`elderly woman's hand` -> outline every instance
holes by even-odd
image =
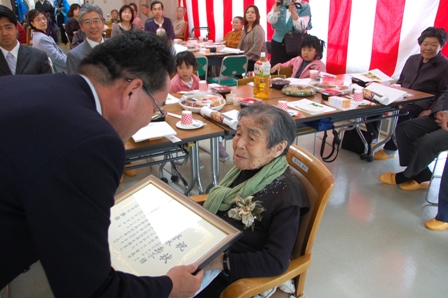
[[[222,253],[212,261],[206,266],[202,269],[205,271],[208,270],[212,270],[216,269],[219,270],[223,270],[223,259],[224,253]]]

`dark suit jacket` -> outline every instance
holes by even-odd
[[[88,55],[92,49],[92,48],[89,43],[85,40],[75,48],[69,51],[67,55],[67,70],[69,75],[72,75],[77,73],[79,65],[82,59]]]
[[[108,229],[110,222],[110,209],[114,203],[114,196],[123,170],[125,157],[123,143],[113,128],[96,110],[93,95],[85,80],[79,75],[52,74],[28,77],[20,76],[8,76],[0,79],[0,170],[0,229],[1,233],[0,258],[0,288],[2,288],[33,263],[40,259],[55,297],[168,297],[173,284],[168,277],[137,277],[111,269],[108,241]]]
[[[429,93],[434,95],[434,100],[415,103],[425,109],[431,109],[433,102],[439,98],[442,93],[444,93],[448,86],[448,59],[442,55],[441,50],[437,56],[429,60],[428,62],[421,65],[422,61],[422,56],[419,54],[411,56],[407,60],[398,80],[397,83],[402,85],[402,87],[408,88],[419,91]]]
[[[48,57],[46,53],[38,49],[32,48],[21,44],[19,48],[17,60],[16,70],[16,74],[43,74],[52,73],[51,68],[49,62]],[[3,54],[0,52],[0,76],[12,75],[11,71]]]

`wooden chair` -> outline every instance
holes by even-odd
[[[29,26],[27,26],[26,29],[26,44],[27,46],[31,46],[31,41],[32,37],[31,36],[32,32],[32,28]]]
[[[188,41],[188,22],[186,22],[185,29],[183,35],[176,35],[175,38],[177,39],[181,39],[185,41]]]
[[[252,278],[245,278],[235,281],[225,289],[221,295],[221,298],[240,298],[251,297],[281,284],[290,279],[294,279],[296,288],[295,298],[303,295],[306,276],[307,271],[311,264],[312,250],[315,238],[326,206],[335,183],[333,176],[325,166],[315,157],[311,153],[293,144],[286,155],[289,164],[297,176],[304,186],[310,202],[310,210],[301,220],[298,234],[292,254],[293,259],[291,261],[288,269],[283,274],[274,277]],[[195,201],[200,202],[204,200],[205,195],[192,197]],[[282,293],[278,291],[272,297],[283,297]],[[286,293],[284,297],[290,297]]]
[[[247,78],[239,79],[237,82],[237,86],[247,85],[249,83],[254,81],[254,77],[251,77]],[[271,79],[276,78],[280,78],[284,79],[287,78],[283,75],[271,75]]]
[[[288,66],[290,67],[281,67],[279,71],[280,76],[281,75],[285,75],[287,79],[288,78],[292,76],[292,68],[293,70],[292,66]]]
[[[221,85],[230,86],[237,86],[237,78],[234,76],[241,75],[247,72],[247,60],[248,62],[247,56],[243,55],[234,55],[232,56],[228,56],[224,57],[222,61],[220,70],[219,77],[215,78],[208,78],[208,83],[216,83]]]

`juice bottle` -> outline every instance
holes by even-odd
[[[261,56],[259,60],[255,63],[254,68],[254,90],[253,88],[255,98],[264,99],[268,99],[270,92],[270,69],[271,67],[269,62],[266,58],[265,52],[261,52]]]

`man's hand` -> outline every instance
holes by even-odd
[[[170,269],[166,275],[171,279],[173,284],[173,288],[170,294],[169,298],[183,298],[192,297],[200,287],[203,277],[205,271],[201,270],[195,275],[192,274],[197,270],[198,266],[197,264],[191,264],[186,266],[177,266]]]
[[[444,111],[440,111],[436,113],[436,119],[435,121],[443,130],[448,131],[448,113],[445,113]]]
[[[283,0],[276,0],[276,1],[273,6],[273,8],[272,8],[274,12],[278,12],[279,11],[279,7],[281,7],[277,4]]]

